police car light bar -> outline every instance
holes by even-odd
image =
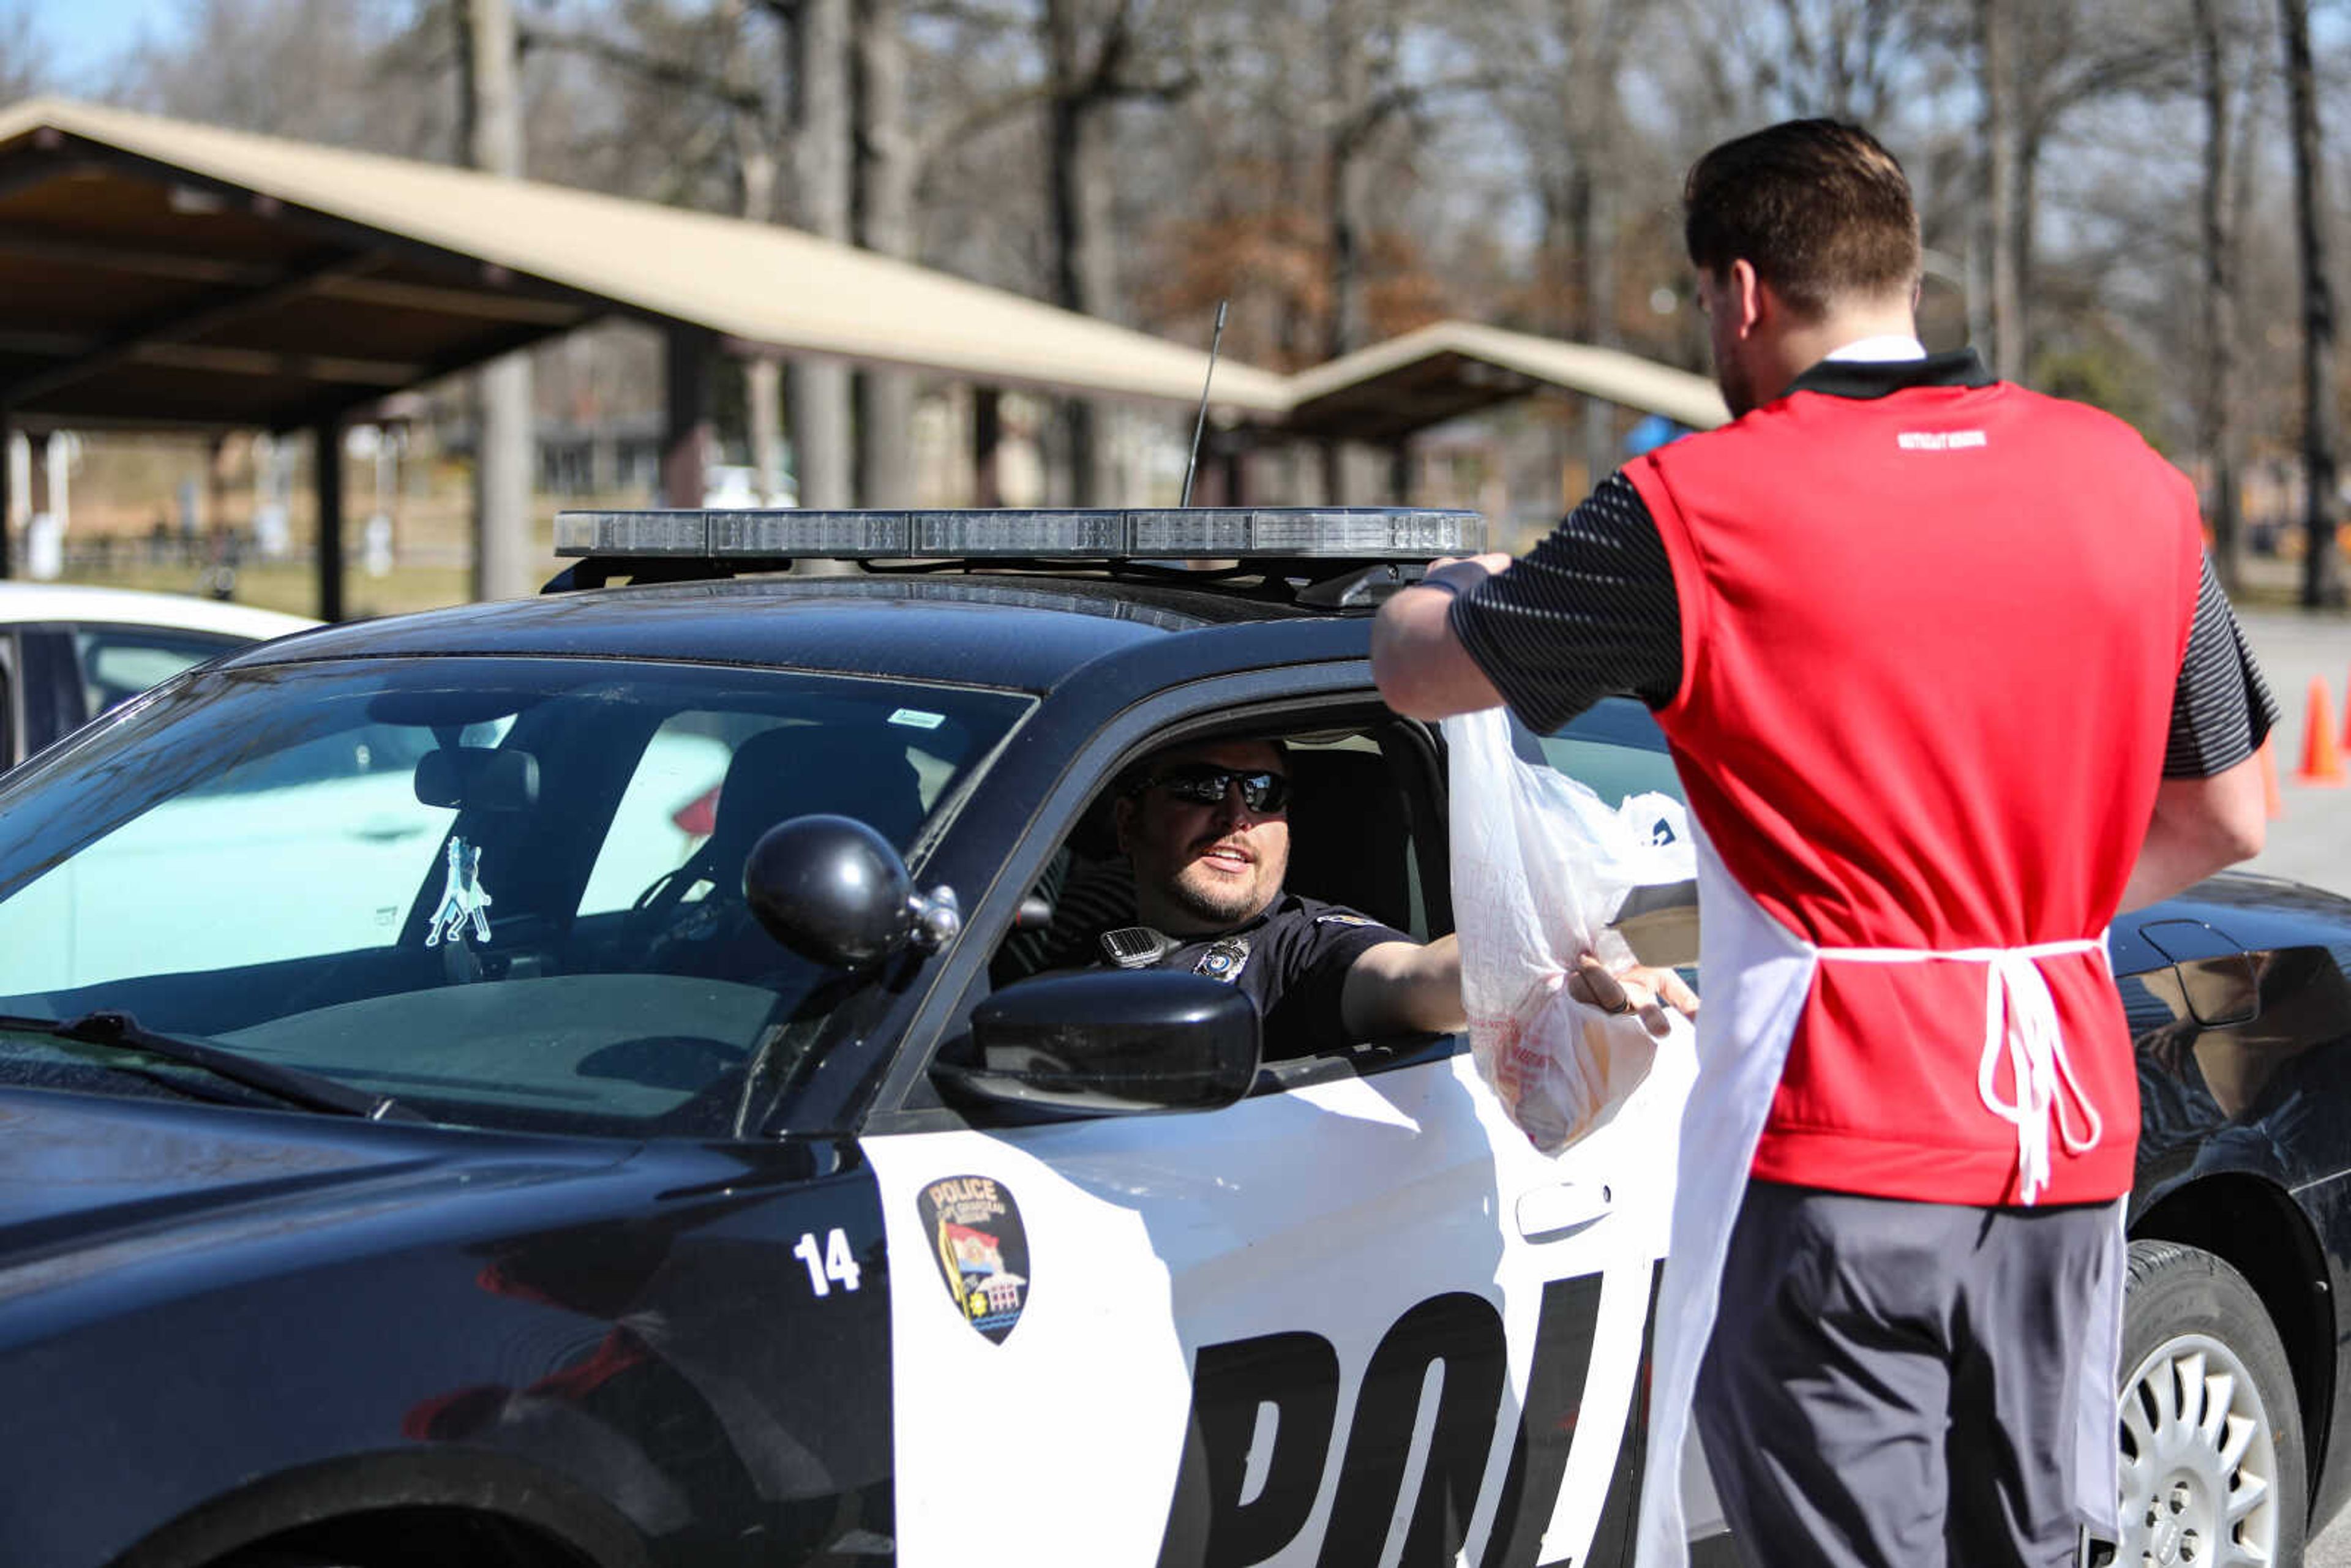
[[[1080,559],[1316,558],[1424,561],[1438,555],[1475,554],[1484,549],[1485,520],[1476,512],[1419,508],[1335,507],[1189,507],[1159,509],[706,510],[565,511],[555,518],[556,554],[562,557],[725,559]]]

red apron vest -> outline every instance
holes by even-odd
[[[1731,877],[1774,922],[1823,950],[2023,948],[2098,937],[2111,919],[2148,827],[2199,577],[2200,531],[2192,487],[2126,425],[2093,409],[2000,384],[1918,385],[1871,399],[1799,390],[1728,426],[1652,452],[1626,470],[1655,517],[1671,561],[1682,620],[1684,685],[1660,716],[1692,809]],[[1978,1093],[1986,1054],[1986,968],[1975,963],[1823,962],[1813,977],[1751,1167],[1757,1177],[1881,1197],[1986,1205],[2020,1200],[2018,1129],[1985,1103],[2024,1097],[2005,1062]],[[2132,1043],[2102,955],[2073,950],[2039,957],[2078,1086],[2058,1097],[2063,1127],[2039,1202],[2104,1201],[2130,1186],[2138,1119]],[[2085,1103],[2097,1113],[2097,1137],[2085,1139]]]

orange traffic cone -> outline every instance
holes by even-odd
[[[2346,692],[2342,747],[2346,756],[2351,756],[2351,684],[2346,684]]]
[[[2342,749],[2338,744],[2329,713],[2327,689],[2323,676],[2314,676],[2310,684],[2305,723],[2304,747],[2302,764],[2294,777],[2297,784],[2308,787],[2340,787],[2351,782],[2345,770]]]
[[[2265,737],[2257,752],[2264,794],[2265,814],[2268,821],[2281,820],[2283,814],[2283,807],[2273,752],[2273,737]]]

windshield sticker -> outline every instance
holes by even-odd
[[[469,922],[478,941],[488,943],[491,934],[486,910],[494,900],[479,880],[481,852],[478,846],[469,846],[462,837],[452,837],[447,848],[444,889],[424,942],[428,947],[438,946],[444,938],[460,945],[465,941],[464,929]]]
[[[919,1195],[918,1207],[923,1225],[934,1239],[934,1251],[952,1301],[974,1329],[992,1343],[1002,1343],[1018,1322],[1027,1301],[1030,1263],[1025,1228],[1011,1193],[991,1177],[964,1175],[930,1183]]]
[[[893,712],[887,723],[925,730],[936,729],[944,721],[945,715],[926,711],[902,707]]]

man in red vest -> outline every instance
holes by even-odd
[[[1426,718],[1504,703],[1542,732],[1610,693],[1645,698],[1669,738],[1699,835],[1704,998],[1659,1322],[1642,1561],[1681,1558],[1677,1466],[1691,1404],[1735,1537],[1756,1564],[2057,1564],[2115,1527],[2122,1196],[2132,1183],[2137,1110],[2132,1045],[2104,951],[2109,921],[2259,851],[2264,800],[2254,756],[2275,709],[2204,559],[2192,486],[2123,423],[1992,379],[1970,352],[1927,355],[1913,325],[1921,254],[1910,191],[1896,162],[1859,128],[1816,120],[1777,125],[1708,152],[1686,181],[1686,236],[1732,423],[1651,452],[1604,483],[1529,555],[1443,563],[1384,606],[1373,634],[1374,672],[1397,710]]]

